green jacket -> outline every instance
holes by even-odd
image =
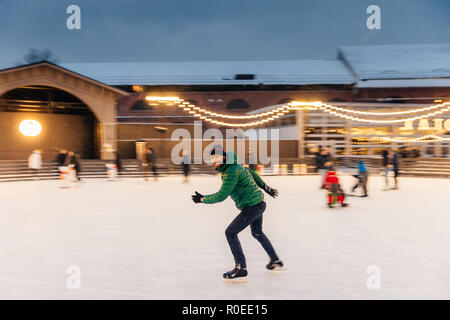
[[[241,210],[247,207],[255,205],[264,200],[264,196],[262,192],[259,188],[264,188],[265,184],[256,172],[237,164],[237,157],[232,151],[227,154],[227,159],[232,159],[233,164],[227,164],[226,162],[216,169],[217,171],[221,172],[222,186],[218,192],[210,195],[205,195],[203,199],[203,203],[210,204],[220,202],[225,200],[229,195],[235,203],[238,209]]]

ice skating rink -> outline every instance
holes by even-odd
[[[268,257],[247,228],[240,237],[247,260],[250,281],[245,284],[226,284],[221,281],[222,273],[232,269],[234,263],[223,232],[238,212],[230,198],[217,205],[194,204],[189,196],[196,190],[204,194],[218,191],[220,176],[192,177],[189,184],[181,184],[181,177],[166,177],[157,182],[130,179],[114,182],[92,179],[73,189],[59,189],[60,181],[12,182],[0,183],[1,212],[0,217],[0,299],[417,299],[421,298],[450,299],[450,180],[400,177],[400,190],[384,191],[382,177],[371,177],[369,181],[370,198],[349,197],[350,208],[330,209],[325,207],[325,192],[318,189],[319,177],[263,177],[271,187],[280,189],[279,199],[266,198],[267,209],[264,215],[264,229],[288,269],[279,273],[271,273],[265,270]],[[81,286],[79,290],[68,290],[66,283],[70,275],[66,269],[72,265],[80,266]],[[379,266],[381,288],[369,290],[367,268],[372,265]],[[343,177],[343,186],[347,192],[355,180],[351,177]]]

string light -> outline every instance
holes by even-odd
[[[343,118],[351,120],[360,122],[373,123],[397,123],[409,121],[413,121],[421,119],[427,118],[450,111],[450,106],[439,111],[436,111],[425,115],[408,118],[399,119],[393,120],[380,120],[366,119],[358,117],[349,116],[335,112],[325,108],[323,108],[323,111],[334,115]]]
[[[294,110],[319,110],[341,118],[359,122],[372,123],[397,123],[418,120],[427,118],[450,111],[450,103],[443,103],[422,108],[395,112],[376,112],[362,111],[344,108],[331,105],[317,101],[310,102],[306,101],[293,101],[287,104],[278,107],[269,111],[251,115],[232,115],[222,114],[210,111],[197,106],[178,97],[159,97],[147,96],[146,99],[150,101],[157,101],[163,103],[170,104],[174,102],[181,103],[177,106],[190,113],[206,121],[223,126],[236,127],[247,127],[260,125],[279,118]],[[355,115],[386,116],[412,114],[431,110],[436,110],[436,111],[413,117],[390,120],[383,119],[381,120],[371,119],[354,116]],[[246,123],[234,123],[214,120],[211,117],[236,120],[247,119],[259,119],[259,120]]]
[[[399,115],[417,113],[426,111],[441,108],[443,108],[450,104],[450,103],[442,103],[444,104],[435,105],[418,109],[394,112],[369,112],[343,108],[335,106],[330,105],[326,105],[327,107],[336,110],[338,110],[343,112],[366,115],[379,116]]]
[[[450,141],[450,138],[445,138],[440,136],[432,135],[426,135],[421,137],[413,138],[404,138],[400,137],[394,138],[386,137],[382,137],[382,139],[392,142],[431,142],[440,141],[438,142],[446,141]]]
[[[178,97],[165,97],[151,96],[147,96],[146,99],[148,101],[153,101],[170,102],[176,102],[181,101],[183,100]]]

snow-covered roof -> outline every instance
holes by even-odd
[[[409,87],[413,88],[414,87],[418,88],[423,87],[450,87],[450,78],[439,78],[437,79],[404,79],[394,80],[390,79],[386,80],[372,80],[358,81],[355,86],[359,88],[402,88]]]
[[[432,44],[428,45],[391,45],[359,46],[343,47],[339,49],[339,58],[343,59],[350,67],[359,79],[363,80],[374,79],[401,79],[450,77],[450,44]]]
[[[243,84],[290,85],[327,84],[351,84],[355,82],[354,77],[341,61],[337,60],[293,60],[289,61],[226,61],[204,62],[177,62],[163,63],[155,62],[133,63],[64,63],[60,65],[65,68],[110,85],[230,85]],[[235,79],[236,74],[254,75],[254,79],[240,80]]]

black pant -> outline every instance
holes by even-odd
[[[237,235],[250,224],[252,236],[259,241],[270,257],[271,261],[275,261],[279,259],[271,243],[262,230],[262,224],[263,220],[262,215],[266,207],[266,203],[263,201],[258,204],[250,207],[244,208],[228,227],[225,232],[226,236],[228,242],[236,264],[240,264],[241,268],[246,268],[246,260],[240,243]]]

